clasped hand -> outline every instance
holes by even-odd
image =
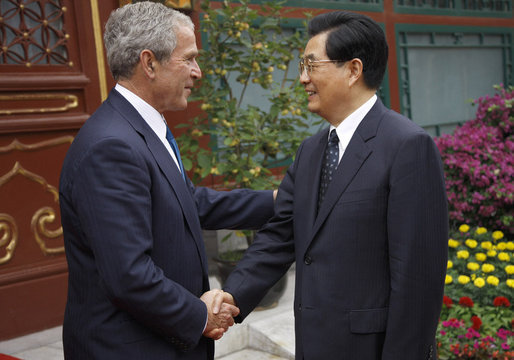
[[[217,340],[221,338],[228,328],[234,324],[234,320],[233,318],[239,314],[239,308],[236,307],[232,295],[221,290],[215,289],[203,294],[200,298],[206,305],[208,313],[208,318],[207,325],[203,333],[204,336]]]

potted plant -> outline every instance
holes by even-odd
[[[219,7],[214,8],[210,1],[202,1],[201,10],[202,48],[200,52],[199,63],[204,75],[201,85],[194,90],[191,100],[201,102],[202,115],[192,119],[187,123],[178,126],[186,129],[179,139],[185,170],[192,170],[193,181],[198,182],[208,177],[214,178],[214,182],[225,188],[273,189],[277,187],[280,176],[290,162],[302,140],[310,134],[311,118],[303,109],[306,99],[306,94],[298,79],[298,59],[306,42],[305,22],[300,22],[301,31],[291,25],[294,21],[283,17],[282,3],[272,2],[251,9],[248,0],[242,0],[237,3],[226,1],[218,3]],[[236,262],[242,253],[233,250],[228,261]],[[251,243],[254,233],[245,231],[247,242]],[[202,146],[207,138],[210,146]],[[226,258],[227,254],[220,254],[220,258]]]

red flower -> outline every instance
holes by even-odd
[[[482,323],[481,319],[477,316],[472,316],[471,318],[472,324],[473,322],[472,328],[477,331],[479,330],[482,324]]]
[[[443,297],[443,303],[447,308],[451,308],[453,303],[452,299],[445,295]]]
[[[470,308],[474,306],[474,304],[470,297],[463,296],[465,297],[461,297],[459,301],[459,305],[466,307],[470,307]]]
[[[499,296],[494,299],[493,304],[496,307],[504,306],[508,308],[511,305],[508,299],[502,296]]]

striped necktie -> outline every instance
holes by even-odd
[[[184,180],[185,182],[186,180],[186,176],[181,159],[180,153],[179,150],[178,145],[174,137],[166,123],[166,138],[175,154],[175,155],[177,159],[182,176]]]
[[[328,144],[325,151],[321,172],[321,178],[319,190],[318,205],[318,210],[325,197],[326,191],[331,180],[332,180],[332,176],[338,165],[339,157],[339,140],[335,129],[333,129],[330,134]]]

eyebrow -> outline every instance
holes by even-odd
[[[313,54],[311,53],[309,54],[305,56],[304,55],[304,59],[312,60],[316,60],[318,58]]]

